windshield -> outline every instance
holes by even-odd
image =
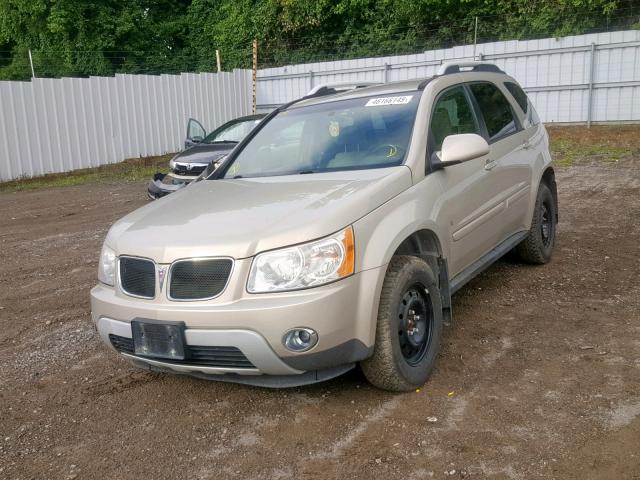
[[[224,178],[256,177],[355,169],[379,168],[399,165],[403,162],[409,143],[418,103],[421,92],[414,91],[406,93],[377,97],[366,97],[290,109],[279,113],[266,124],[226,168]]]
[[[234,122],[229,122],[223,125],[206,136],[202,142],[203,143],[231,142],[238,143],[262,120],[260,118]]]

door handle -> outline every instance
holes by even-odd
[[[489,171],[493,169],[497,164],[497,163],[495,160],[487,159],[485,163],[484,168],[487,171]]]

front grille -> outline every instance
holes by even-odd
[[[123,337],[111,334],[109,336],[111,343],[115,349],[121,352],[130,354],[134,354],[134,346],[132,338]]]
[[[198,346],[188,346],[188,363],[196,365],[236,368],[255,368],[253,365],[238,348],[234,347]]]
[[[182,165],[177,165],[174,169],[174,173],[179,175],[192,176],[197,176],[205,170],[206,166],[194,166],[189,170],[186,166]]]
[[[171,268],[170,275],[169,298],[176,300],[191,300],[206,299],[214,297],[220,294],[225,288],[232,269],[233,263],[231,259],[202,259],[200,260],[186,260],[175,262]]]
[[[176,361],[159,358],[156,360],[166,363],[212,367],[237,368],[256,368],[237,347],[225,346],[191,346],[185,345],[185,360]],[[134,355],[134,348],[133,339],[110,334],[109,338],[114,348],[120,352]]]
[[[155,298],[155,265],[152,261],[138,258],[126,257],[121,257],[119,261],[120,279],[121,287],[124,292],[130,295],[147,298]]]

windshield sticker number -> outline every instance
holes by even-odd
[[[392,105],[397,105],[408,104],[411,100],[413,96],[405,96],[383,97],[375,98],[371,99],[366,103],[365,107],[381,106]]]

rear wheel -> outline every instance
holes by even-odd
[[[535,264],[546,264],[551,258],[555,242],[557,211],[557,206],[554,198],[549,188],[545,183],[541,183],[539,187],[530,230],[527,237],[516,247],[516,251],[521,259],[528,263]]]
[[[361,367],[368,381],[379,388],[394,391],[409,391],[424,384],[433,370],[439,350],[443,324],[441,300],[435,274],[426,262],[416,257],[408,256],[395,256],[389,264],[381,295],[377,322],[376,341],[373,355],[361,363]]]

